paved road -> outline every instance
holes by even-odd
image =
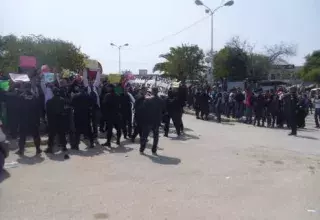
[[[62,154],[51,156],[33,157],[34,149],[28,148],[26,157],[19,159],[13,154],[9,157],[10,161],[18,160],[20,166],[10,169],[0,184],[0,220],[59,220],[124,219],[151,220],[177,219],[192,220],[198,219],[249,220],[316,220],[320,219],[320,131],[312,128],[313,124],[308,124],[309,128],[299,132],[299,137],[289,137],[286,130],[259,128],[232,122],[219,124],[197,120],[192,116],[186,115],[184,119],[187,128],[185,138],[177,139],[173,133],[170,138],[160,138],[159,158],[152,156],[149,148],[144,156],[138,155],[138,144],[124,143],[124,147],[108,150],[101,147],[87,150],[83,148],[81,153],[77,154],[72,153],[71,158],[65,161]]]

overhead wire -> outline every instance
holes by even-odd
[[[178,31],[172,34],[167,35],[158,40],[157,40],[153,42],[137,48],[127,48],[125,49],[129,50],[133,49],[132,50],[148,48],[149,47],[160,43],[164,41],[169,38],[176,36],[185,31],[191,28],[207,19],[211,15],[207,15],[202,18],[189,25]]]

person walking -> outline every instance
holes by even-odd
[[[155,156],[157,153],[158,144],[159,138],[159,128],[162,121],[162,117],[165,106],[163,101],[158,95],[158,88],[154,87],[153,89],[152,87],[152,97],[147,98],[146,97],[144,109],[145,107],[145,119],[142,124],[142,136],[140,140],[140,153],[143,154],[146,147],[147,141],[150,131],[152,131],[153,135],[153,139],[152,152]]]

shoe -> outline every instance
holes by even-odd
[[[24,151],[20,150],[19,149],[16,153],[17,155],[22,156],[24,155]]]
[[[168,137],[168,134],[164,134],[164,137]]]
[[[70,148],[73,150],[75,150],[79,151],[79,147],[78,146],[74,146]]]
[[[290,133],[287,135],[292,136],[296,136],[298,134],[294,133]]]
[[[140,151],[140,155],[145,155],[143,151]]]
[[[48,154],[53,154],[53,150],[51,148],[47,148],[44,152]]]
[[[157,152],[152,152],[152,155],[157,156],[158,156]]]
[[[68,151],[67,147],[62,147],[62,151],[64,152]]]
[[[40,155],[42,152],[42,150],[41,149],[37,149],[36,151],[36,155]]]
[[[95,147],[94,144],[90,144],[89,148],[91,148],[91,149]]]
[[[116,144],[119,146],[120,144],[120,140],[117,140]]]
[[[102,146],[109,147],[111,147],[111,143],[109,142],[105,142],[107,143],[102,144]]]
[[[132,137],[131,140],[132,144],[133,143],[135,142],[135,138]]]

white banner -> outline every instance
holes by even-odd
[[[30,79],[27,74],[23,74],[9,73],[9,75],[12,81],[15,82],[29,82],[30,80]]]

